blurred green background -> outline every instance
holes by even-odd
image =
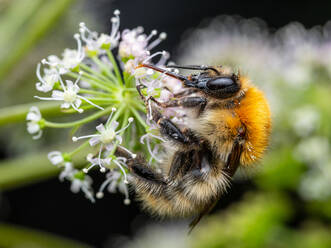
[[[297,5],[268,2],[269,7],[264,3],[235,1],[231,4],[214,1],[209,5],[215,6],[211,12],[202,1],[192,1],[192,12],[188,11],[184,1],[174,6],[170,3],[146,1],[145,5],[138,1],[126,1],[18,0],[8,1],[0,0],[0,142],[1,146],[0,177],[0,188],[3,192],[0,199],[0,247],[137,247],[294,247],[331,247],[331,156],[330,149],[331,127],[331,24],[327,22],[331,17],[325,10],[331,8],[330,4]],[[270,147],[264,159],[253,168],[242,170],[237,174],[230,190],[221,200],[214,211],[200,223],[191,235],[187,236],[186,222],[158,222],[139,212],[139,206],[135,204],[129,208],[122,206],[120,198],[110,198],[97,206],[76,199],[83,196],[74,196],[56,180],[58,170],[47,161],[46,155],[49,150],[70,145],[66,132],[48,130],[41,140],[33,141],[25,128],[25,116],[30,106],[37,104],[34,100],[36,78],[35,74],[36,64],[50,54],[60,54],[64,48],[76,46],[72,36],[78,29],[79,22],[84,21],[96,31],[109,32],[109,19],[114,8],[120,8],[123,14],[121,29],[144,25],[148,31],[155,28],[167,31],[169,38],[162,49],[170,50],[174,55],[171,59],[182,64],[225,64],[239,69],[265,91],[271,105],[273,116],[273,132]],[[38,103],[44,117],[58,118],[59,112],[54,111],[57,106],[51,103]],[[289,21],[303,21],[307,26],[296,23],[284,26]],[[240,14],[248,18],[233,16],[220,16],[220,14]],[[47,207],[46,200],[60,205]],[[274,9],[283,10],[282,15],[276,16]],[[161,4],[166,4],[164,12],[159,9]],[[34,222],[35,215],[42,219]],[[34,206],[29,203],[38,200]],[[252,17],[263,18],[266,22]],[[103,221],[105,215],[111,217]],[[289,15],[294,8],[295,14]],[[75,219],[69,218],[75,214]]]

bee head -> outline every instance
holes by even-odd
[[[240,90],[241,86],[239,79],[239,77],[235,74],[222,73],[214,67],[201,65],[202,66],[179,66],[175,65],[167,66],[169,68],[174,68],[196,70],[205,71],[196,75],[192,75],[187,77],[152,65],[142,64],[137,67],[146,67],[160,72],[164,74],[182,81],[185,87],[196,88],[202,91],[206,94],[212,96],[216,98],[224,99],[232,97],[237,94]]]
[[[233,96],[237,94],[240,90],[240,82],[237,75],[233,74],[231,76],[225,75],[210,76],[204,74],[200,74],[196,76],[189,77],[190,80],[186,80],[183,82],[186,87],[196,88],[202,91],[208,95],[218,98],[225,99]]]

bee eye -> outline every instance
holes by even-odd
[[[211,90],[219,90],[227,88],[235,85],[235,81],[234,83],[233,79],[226,77],[221,77],[213,79],[212,79],[207,82],[206,86]]]

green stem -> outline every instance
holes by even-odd
[[[107,97],[111,97],[111,94],[103,92],[93,90],[83,89],[81,88],[79,91],[79,93],[94,95],[98,95]]]
[[[113,65],[114,66],[114,70],[116,75],[119,82],[123,85],[123,82],[122,77],[117,64],[116,60],[115,60],[113,55],[111,51],[109,50],[107,50],[107,53],[108,57]]]
[[[112,92],[112,88],[110,84],[106,84],[102,81],[87,73],[84,73],[81,78],[82,80],[86,81],[91,84],[91,85],[99,88],[109,92]],[[68,72],[66,75],[70,76],[76,79],[79,77],[79,74],[71,72]]]
[[[76,149],[69,153],[69,154],[71,157],[75,155],[76,154],[89,145],[89,141],[86,141],[78,147]]]
[[[96,57],[92,57],[92,59],[106,74],[111,80],[117,84],[118,83],[118,79],[117,79],[106,65],[95,56]]]
[[[32,106],[35,106],[39,108],[43,116],[53,116],[61,114],[60,105],[59,103],[51,102],[34,102],[36,103],[31,103],[13,106],[11,106],[0,109],[0,126],[3,125],[20,122],[24,122],[26,118],[26,116]]]
[[[106,81],[111,83],[113,82],[108,80],[110,79],[108,78],[96,71],[92,69],[88,66],[82,63],[80,66],[82,69],[88,72],[101,80]]]
[[[5,190],[15,188],[54,177],[60,172],[59,168],[51,164],[47,158],[48,153],[40,151],[36,154],[31,155],[31,154],[21,157],[9,160],[5,160],[0,162],[0,186],[1,190]],[[81,168],[85,162],[84,153],[79,153],[82,154],[75,159],[75,168]],[[70,148],[64,146],[63,150],[69,150]]]
[[[139,122],[145,129],[146,131],[149,127],[146,123],[142,118],[135,108],[134,108],[130,106],[131,112],[133,113],[135,117]]]
[[[115,99],[100,97],[99,98],[97,97],[94,98],[92,97],[93,98],[87,97],[86,98],[94,103],[95,102],[97,102],[102,101],[107,103],[112,102],[116,103],[117,102],[120,100]]]
[[[59,128],[68,128],[79,125],[82,125],[98,118],[111,112],[113,106],[112,106],[100,111],[99,111],[87,117],[80,120],[75,121],[66,123],[57,123],[46,121],[45,120],[45,125],[46,127]]]

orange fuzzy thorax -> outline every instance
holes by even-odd
[[[245,142],[243,145],[243,150],[240,161],[242,165],[248,165],[252,163],[261,158],[268,145],[269,138],[271,130],[271,115],[269,106],[267,101],[262,91],[261,91],[254,86],[250,85],[249,81],[245,78],[241,78],[242,88],[245,89],[245,97],[241,100],[239,105],[234,109],[239,118],[241,122],[244,126],[246,131],[245,136]]]

